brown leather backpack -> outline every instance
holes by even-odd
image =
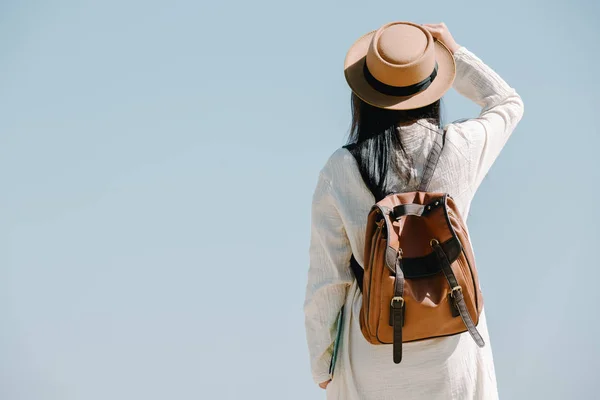
[[[425,172],[418,191],[391,194],[376,203],[369,212],[366,232],[363,270],[352,256],[351,265],[363,294],[363,300],[360,315],[360,324],[363,335],[372,344],[393,344],[393,357],[395,364],[402,361],[402,343],[452,335],[468,331],[479,346],[484,347],[484,341],[476,328],[483,305],[473,253],[466,226],[451,196],[444,193],[432,193],[425,191],[443,147],[436,142],[427,161]]]

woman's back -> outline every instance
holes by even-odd
[[[488,345],[480,350],[467,334],[404,344],[404,359],[399,366],[391,362],[391,346],[372,346],[362,336],[358,320],[362,296],[348,265],[351,253],[362,266],[367,214],[376,200],[365,182],[358,163],[348,149],[340,148],[330,158],[321,171],[313,199],[313,216],[309,275],[305,308],[307,332],[314,381],[320,383],[330,379],[329,370],[336,319],[342,305],[347,311],[344,315],[342,336],[334,377],[327,389],[329,399],[374,399],[397,398],[426,399],[497,399],[496,384],[491,349],[484,312],[478,327]],[[495,72],[463,46],[454,52],[456,67],[455,89],[482,107],[480,117],[446,126],[445,145],[430,183],[429,191],[449,193],[454,199],[465,221],[475,192],[522,116],[523,106],[521,99]],[[422,120],[399,129],[411,178],[403,183],[408,191],[420,177],[438,127],[430,121]]]

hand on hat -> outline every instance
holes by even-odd
[[[443,22],[438,24],[422,24],[422,26],[430,32],[432,36],[443,44],[453,53],[461,47],[456,42],[449,31],[446,25]]]

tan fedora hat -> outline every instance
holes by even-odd
[[[352,91],[361,99],[367,103],[380,108],[399,110],[408,110],[426,106],[440,99],[452,85],[456,72],[454,57],[442,43],[434,39],[430,33],[420,25],[409,22],[393,22],[365,35],[355,42],[348,52],[345,61],[345,77]]]

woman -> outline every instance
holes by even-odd
[[[446,125],[444,146],[429,185],[429,191],[451,193],[465,220],[475,192],[523,115],[523,104],[518,94],[490,68],[464,47],[458,45],[444,24],[417,24],[399,22],[388,24],[358,40],[349,51],[346,59],[345,74],[352,91],[353,122],[348,143],[356,145],[337,149],[321,171],[313,198],[310,261],[305,307],[306,327],[313,379],[326,390],[328,399],[360,400],[379,399],[497,399],[498,395],[491,349],[484,310],[477,327],[487,345],[480,349],[468,333],[404,344],[404,357],[401,364],[392,363],[392,345],[370,345],[362,335],[358,318],[363,297],[349,266],[351,255],[362,265],[366,219],[372,205],[390,193],[414,190],[423,174],[424,165],[435,138],[441,132],[440,99],[451,86],[483,108],[479,117]],[[335,341],[337,350],[334,376],[329,373]],[[335,340],[338,328],[342,328],[339,343]],[[338,325],[338,318],[343,306],[344,312]]]

